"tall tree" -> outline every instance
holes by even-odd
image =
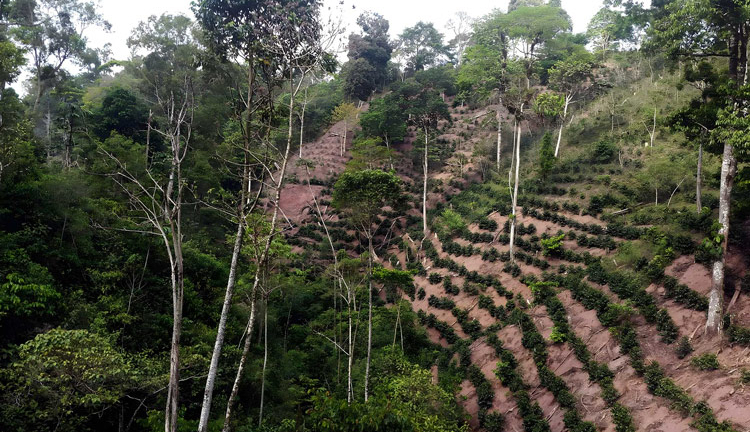
[[[432,23],[426,23],[421,21],[413,26],[405,29],[399,36],[399,52],[404,56],[406,63],[405,69],[410,74],[420,71],[437,64],[447,54],[447,50],[443,43],[443,35],[436,29]]]
[[[108,31],[111,26],[97,11],[94,2],[75,0],[31,0],[29,1],[16,1],[16,5],[12,13],[16,25],[13,29],[14,38],[31,54],[31,67],[35,82],[33,110],[36,112],[40,99],[65,65],[71,60],[85,67],[89,59],[98,52],[87,47],[86,31],[92,27],[99,27]]]
[[[471,33],[474,19],[465,12],[463,11],[459,11],[447,22],[445,27],[451,31],[453,37],[448,42],[449,48],[453,51],[452,55],[458,67],[462,66],[464,53],[470,42],[472,34]]]
[[[742,90],[747,83],[748,41],[750,34],[750,7],[746,2],[738,0],[678,0],[667,4],[668,13],[655,22],[651,34],[653,45],[665,50],[673,56],[704,57],[708,55],[728,58],[727,78],[729,82],[725,99],[727,103],[717,114],[717,127],[712,134],[712,139],[723,144],[719,199],[719,234],[723,239],[721,243],[722,255],[712,264],[712,283],[706,327],[707,334],[717,335],[721,332],[722,326],[725,261],[729,236],[731,195],[737,168],[737,157],[744,155],[748,148],[745,125],[747,121],[748,98]]]
[[[460,69],[457,83],[459,90],[472,94],[476,100],[487,100],[497,96],[497,108],[495,113],[497,124],[497,136],[495,154],[496,170],[500,168],[502,142],[503,108],[503,97],[506,90],[506,72],[510,47],[506,28],[502,24],[504,14],[497,10],[480,19],[475,25],[473,38],[476,44],[467,50],[466,59],[466,64]]]
[[[573,56],[564,60],[557,62],[549,72],[549,83],[552,88],[564,94],[564,104],[562,113],[560,117],[560,124],[554,156],[558,158],[564,124],[567,117],[569,107],[571,103],[575,102],[575,97],[581,93],[584,89],[592,85],[594,63],[588,54],[584,54],[577,56]]]
[[[506,31],[509,38],[513,40],[516,48],[521,54],[526,69],[527,87],[529,87],[535,66],[539,58],[539,53],[544,44],[555,38],[558,34],[570,31],[572,27],[571,20],[565,11],[558,7],[548,6],[539,6],[537,7],[520,7],[505,15],[500,18],[500,24]]]
[[[374,226],[379,222],[378,217],[384,207],[393,205],[398,202],[401,192],[400,179],[393,173],[380,170],[365,170],[361,171],[344,171],[335,184],[332,205],[346,212],[359,231],[366,237],[368,243],[367,247],[368,255],[367,278],[368,300],[368,327],[367,356],[365,369],[364,400],[368,401],[369,395],[370,367],[372,352],[372,287],[373,259],[374,251],[373,246]]]
[[[430,157],[430,150],[429,141],[431,136],[437,128],[441,120],[450,120],[450,114],[447,106],[436,90],[431,89],[426,89],[418,94],[412,101],[411,107],[409,111],[410,122],[421,132],[424,140],[422,152],[423,184],[422,204],[423,222],[423,231],[426,236],[428,230],[427,225],[427,194],[428,176]]]
[[[236,117],[242,133],[241,161],[238,176],[241,188],[237,196],[234,216],[237,221],[237,232],[235,236],[228,280],[206,384],[198,431],[204,432],[208,424],[219,360],[223,346],[228,312],[231,306],[237,274],[237,265],[242,248],[247,215],[253,210],[256,203],[252,186],[254,166],[260,160],[262,175],[257,181],[262,185],[267,172],[274,163],[267,155],[274,153],[269,145],[259,145],[264,149],[255,156],[254,151],[258,142],[269,144],[267,140],[271,127],[254,128],[254,116],[261,109],[273,109],[263,94],[271,94],[273,87],[284,83],[292,90],[289,101],[287,147],[274,157],[281,167],[272,185],[275,194],[271,205],[273,209],[269,232],[256,266],[251,297],[251,309],[247,327],[248,336],[227,405],[223,430],[229,430],[234,401],[237,394],[255,321],[255,293],[272,240],[276,237],[279,212],[278,203],[283,186],[292,138],[292,123],[295,99],[306,74],[321,60],[320,44],[319,2],[315,0],[261,1],[242,1],[231,4],[213,0],[203,0],[194,4],[194,12],[216,52],[226,61],[240,60],[235,69],[243,70],[244,80],[237,79],[237,102]],[[257,189],[258,197],[262,189],[260,185]],[[264,83],[265,89],[259,90]]]
[[[379,14],[370,12],[363,12],[356,21],[362,30],[362,34],[352,33],[349,38],[348,49],[348,64],[344,67],[345,85],[345,91],[350,96],[356,97],[360,100],[367,100],[373,91],[381,89],[385,86],[388,75],[388,66],[393,48],[388,36],[389,22]]]

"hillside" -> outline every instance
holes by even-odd
[[[428,198],[433,228],[424,244],[404,239],[382,247],[379,260],[384,266],[407,269],[416,256],[420,274],[413,279],[417,295],[403,293],[428,329],[430,340],[441,347],[436,376],[456,374],[456,369],[469,367],[469,375],[453,388],[470,417],[472,429],[481,426],[479,414],[500,413],[505,420],[505,430],[522,430],[530,408],[524,405],[512,383],[496,374],[500,365],[515,357],[516,371],[531,401],[536,401],[551,430],[566,429],[566,412],[574,412],[600,430],[614,431],[629,414],[637,430],[662,431],[706,430],[692,423],[706,413],[696,413],[692,405],[703,400],[717,419],[741,427],[750,424],[750,400],[739,385],[750,362],[745,345],[720,343],[704,334],[705,310],[712,280],[708,267],[695,261],[693,252],[701,235],[678,222],[680,215],[692,211],[690,189],[682,186],[670,197],[670,205],[638,202],[634,211],[622,212],[617,184],[635,181],[667,154],[673,160],[691,157],[677,133],[661,130],[655,148],[639,148],[639,139],[623,151],[615,163],[580,165],[597,141],[608,139],[609,133],[602,110],[609,97],[621,98],[619,136],[644,135],[638,126],[625,121],[653,102],[665,111],[678,109],[653,95],[673,81],[675,76],[637,78],[615,91],[587,102],[585,109],[576,114],[565,134],[565,155],[543,191],[522,192],[517,265],[508,264],[508,188],[501,173],[484,182],[476,163],[479,147],[496,139],[496,130],[484,119],[496,109],[495,105],[466,109],[456,107],[438,139],[459,143],[441,170],[430,175],[435,183]],[[522,125],[532,138],[523,150],[524,176],[533,176],[541,124]],[[746,248],[731,247],[727,264],[738,281],[744,277],[750,258]],[[655,276],[649,271],[665,233],[676,249]],[[446,233],[439,216],[447,208],[459,213],[462,227],[453,234]],[[740,328],[750,323],[744,294],[735,301],[733,318]],[[545,256],[539,240],[563,234],[562,251]],[[700,370],[691,360],[705,354],[716,356],[720,370]],[[421,173],[412,164],[401,164],[397,171],[404,181],[419,183]],[[594,196],[616,196],[594,215],[588,213]],[[411,130],[403,144],[396,146],[402,158],[408,158],[414,136]],[[629,315],[625,323],[613,322],[607,311],[621,307]],[[694,349],[688,356],[679,355],[675,346],[684,336]],[[414,235],[407,224],[382,240]],[[541,334],[544,349],[525,341],[527,334]],[[673,390],[659,391],[655,379],[669,379]],[[692,92],[690,88],[676,93],[673,101],[688,100]],[[320,187],[312,186],[319,202],[331,199]],[[327,139],[306,145],[323,153]],[[313,213],[299,223],[316,223],[318,217]],[[539,279],[550,281],[555,288],[539,286]],[[692,244],[678,247],[675,235]],[[334,179],[344,168],[340,166],[328,174]],[[551,290],[546,300],[535,290]],[[558,377],[540,381],[542,372]],[[617,333],[632,330],[633,340]],[[539,349],[547,351],[539,367]],[[508,148],[502,165],[508,170]],[[284,189],[295,196],[296,185]],[[743,230],[736,236],[747,239],[748,232]]]
[[[584,1],[567,11],[560,0],[508,0],[475,16],[450,10],[467,4],[328,2],[317,0],[181,0],[189,15],[148,13],[175,7],[172,1],[130,10],[142,19],[127,38],[110,44],[100,34],[131,25],[125,13],[105,17],[112,5],[85,0],[0,0],[0,430],[12,432],[470,432],[750,432],[750,112],[749,72],[750,6],[742,0],[605,1],[597,11]],[[437,13],[443,22],[425,22]]]

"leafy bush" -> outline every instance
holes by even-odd
[[[687,336],[680,337],[680,339],[676,348],[676,351],[678,358],[683,359],[688,355],[693,352],[693,348]]]
[[[430,273],[428,279],[431,284],[436,284],[440,283],[443,279],[443,276],[438,273],[432,272],[434,273]]]
[[[591,157],[591,161],[595,163],[604,164],[612,162],[618,154],[618,149],[616,145],[612,142],[607,140],[602,140],[597,142],[593,149]]]
[[[545,239],[541,239],[541,244],[543,252],[543,255],[547,256],[550,255],[558,255],[560,250],[562,246],[565,233]]]
[[[691,365],[701,370],[715,370],[720,368],[717,356],[713,353],[705,353],[691,358]]]

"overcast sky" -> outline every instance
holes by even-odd
[[[368,10],[380,13],[390,22],[390,34],[393,39],[405,28],[413,25],[419,21],[433,22],[440,31],[444,33],[446,42],[453,37],[445,28],[446,22],[453,17],[456,12],[463,11],[476,18],[480,17],[497,8],[506,11],[509,0],[490,1],[486,0],[344,0],[340,6],[341,0],[324,0],[323,18],[341,15],[346,29],[345,36],[354,31],[359,31],[355,18],[362,12]],[[181,14],[194,18],[190,6],[191,0],[99,0],[99,13],[112,24],[111,33],[106,33],[97,29],[89,29],[87,35],[90,46],[100,47],[107,43],[111,44],[112,55],[114,59],[125,60],[131,56],[126,41],[137,24],[152,15],[171,14]],[[562,0],[562,6],[572,18],[575,32],[584,32],[591,17],[601,8],[602,0]],[[25,93],[23,82],[29,78],[29,73],[25,72],[12,86],[18,93]]]
[[[391,37],[397,36],[403,29],[412,25],[419,21],[432,22],[445,33],[444,25],[457,11],[464,11],[473,17],[480,17],[495,8],[507,9],[508,0],[492,1],[480,0],[344,0],[343,13],[347,30],[346,34],[358,30],[355,21],[361,11],[370,10],[379,13],[390,21]],[[88,39],[92,45],[100,46],[107,42],[111,43],[114,59],[127,59],[130,54],[125,42],[133,27],[151,15],[159,15],[163,13],[182,14],[193,17],[190,7],[190,0],[100,0],[100,12],[112,25],[112,33],[91,32]],[[572,18],[575,32],[585,31],[588,22],[601,6],[602,0],[562,0],[563,7]],[[340,0],[324,0],[327,15],[327,8],[337,8]]]

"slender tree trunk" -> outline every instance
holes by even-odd
[[[346,119],[344,122],[344,130],[343,137],[340,149],[340,156],[343,157],[345,152],[346,144],[348,129],[348,122]]]
[[[165,412],[166,421],[165,432],[176,432],[178,427],[179,407],[180,348],[183,313],[184,285],[184,264],[182,248],[181,212],[183,184],[181,167],[182,157],[182,137],[178,135],[172,135],[170,138],[172,150],[172,165],[169,179],[166,189],[166,200],[164,212],[167,217],[170,228],[172,248],[174,255],[174,268],[173,273],[175,277],[172,293],[173,299],[173,325],[170,355],[170,372],[168,389],[167,406]]]
[[[153,112],[150,108],[147,123],[147,130],[145,150],[145,160],[146,166],[149,166],[150,142],[150,139],[152,127]]]
[[[520,152],[521,130],[521,122],[517,122],[516,144],[515,155],[515,174],[514,187],[512,199],[512,216],[510,230],[510,258],[514,263],[514,251],[515,231],[517,220],[517,214],[516,210],[519,180]]]
[[[699,144],[698,158],[696,180],[696,201],[697,213],[700,213],[702,210],[702,175],[703,153],[703,146],[701,141]]]
[[[281,169],[278,174],[275,194],[273,203],[274,209],[268,235],[265,240],[265,245],[258,259],[257,266],[254,277],[253,287],[251,293],[252,299],[252,306],[250,319],[248,323],[248,334],[243,354],[238,367],[231,395],[227,402],[224,425],[222,431],[229,432],[232,412],[242,375],[244,371],[245,362],[249,348],[254,319],[254,309],[255,296],[262,270],[269,254],[271,243],[276,234],[276,229],[279,217],[279,202],[284,183],[292,142],[292,133],[295,96],[303,80],[300,80],[300,84],[292,92],[290,99],[288,121],[288,130],[286,147],[282,159]],[[293,71],[290,71],[289,82],[293,85]]]
[[[428,172],[428,141],[427,128],[424,128],[425,136],[425,143],[423,163],[423,210],[423,233],[427,236],[427,225],[426,204],[427,194]]]
[[[709,306],[706,325],[706,332],[711,335],[717,335],[721,333],[722,327],[723,291],[725,268],[725,261],[728,243],[731,200],[731,193],[736,172],[736,160],[732,144],[725,143],[724,148],[721,172],[721,182],[719,198],[719,222],[721,226],[718,233],[723,236],[722,247],[722,257],[713,263],[712,274],[712,285],[709,300]]]
[[[560,125],[557,142],[555,150],[555,158],[558,158],[559,152],[561,142],[561,138],[563,130],[565,120],[567,115],[567,111],[571,100],[573,96],[569,94],[565,96],[564,109]]]
[[[257,279],[255,280],[251,295],[251,306],[250,316],[246,327],[245,336],[245,341],[237,372],[229,398],[225,415],[225,419],[222,432],[228,432],[230,429],[230,422],[234,404],[239,388],[241,378],[250,348],[252,339],[252,335],[255,319],[255,308],[257,284]]]
[[[502,138],[502,122],[500,108],[501,110],[502,99],[500,99],[496,115],[498,124],[497,129],[496,167],[499,172],[500,169],[501,148]]]
[[[180,346],[183,312],[182,308],[184,288],[184,272],[181,245],[181,239],[175,238],[180,236],[179,231],[173,231],[173,247],[175,251],[175,270],[174,268],[175,279],[173,287],[173,325],[171,346],[170,353],[170,371],[166,411],[165,415],[166,417],[165,432],[176,432],[179,412],[179,388],[180,366]]]
[[[656,126],[657,110],[655,106],[654,110],[653,121],[652,130],[650,138],[651,138],[650,143],[650,147],[653,148],[654,142],[655,140]]]
[[[244,232],[244,221],[239,220],[230,265],[230,270],[216,338],[208,373],[199,423],[198,432],[205,432],[207,429],[216,377],[218,370],[218,365],[224,341],[226,325],[229,311],[231,307],[233,292],[235,285],[238,262],[242,247]]]
[[[299,157],[301,160],[303,156],[302,152],[304,132],[304,126],[305,114],[307,102],[307,93],[309,89],[305,88],[304,99],[302,106],[302,111],[300,119],[300,132],[299,153]]]
[[[230,263],[230,269],[215,342],[204,391],[204,395],[198,427],[198,432],[206,432],[209,420],[216,377],[218,370],[218,365],[224,341],[228,314],[231,306],[236,279],[238,262],[242,249],[244,238],[245,217],[248,211],[252,211],[245,208],[250,204],[251,181],[250,164],[250,154],[251,142],[249,134],[249,129],[252,118],[250,106],[253,104],[254,92],[255,72],[251,58],[248,69],[247,80],[248,87],[246,100],[247,108],[245,121],[246,125],[243,131],[244,150],[243,155],[244,165],[242,171],[242,188],[237,209],[237,230]],[[151,112],[149,118],[149,133],[151,125]]]
[[[388,151],[390,168],[392,170],[394,170],[393,158],[390,147],[390,141],[388,136],[386,133],[384,140],[385,143]]]
[[[264,354],[262,370],[261,383],[261,392],[259,412],[259,426],[261,426],[263,422],[264,399],[265,387],[265,381],[267,365],[268,353],[268,307],[268,296],[266,293],[264,300]]]
[[[373,258],[372,235],[369,231],[370,227],[368,227],[368,283],[368,332],[367,353],[365,377],[364,390],[364,399],[367,403],[369,395],[369,381],[371,357],[372,341],[372,276]]]
[[[352,376],[354,352],[354,348],[355,344],[353,332],[353,321],[352,316],[354,311],[352,306],[354,301],[353,294],[353,290],[347,286],[347,295],[348,325],[348,350],[347,379],[347,402],[350,403],[353,401],[353,387]]]

